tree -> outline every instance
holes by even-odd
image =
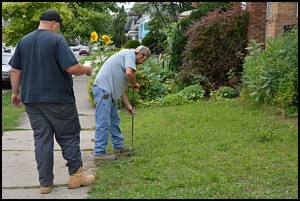
[[[39,19],[41,15],[45,10],[49,9],[53,9],[58,11],[64,20],[64,24],[68,24],[73,17],[72,13],[65,2],[53,2],[55,3],[47,2],[2,2],[2,16],[5,21],[11,20],[7,26],[3,28],[2,33],[5,40],[6,45],[10,45],[15,46],[20,39],[27,34],[34,30],[38,28],[39,24]]]
[[[68,2],[68,6],[72,11],[75,19],[65,26],[66,32],[65,30],[64,36],[68,39],[72,39],[75,37],[80,37],[82,43],[87,43],[89,40],[91,32],[94,31],[101,34],[110,34],[111,30],[111,23],[113,19],[110,13],[118,11],[118,6],[117,8],[116,2]]]
[[[117,14],[113,16],[113,21],[111,29],[113,37],[113,40],[116,46],[117,47],[121,47],[125,42],[125,27],[124,29],[126,22],[127,14],[125,11],[124,7],[123,5]]]
[[[7,26],[3,28],[3,36],[6,44],[15,46],[22,37],[34,30],[38,28],[40,15],[47,9],[54,9],[60,14],[64,21],[61,30],[64,36],[68,40],[80,37],[83,43],[87,43],[89,40],[91,32],[94,31],[105,34],[109,34],[111,30],[112,17],[109,12],[119,11],[116,2],[39,2],[4,2],[2,5],[2,16],[5,21],[11,20]]]
[[[150,15],[151,20],[149,22],[149,31],[147,35],[145,36],[148,38],[152,38],[153,36],[153,39],[147,39],[150,41],[152,40],[157,43],[156,49],[167,49],[167,38],[168,32],[171,32],[171,24],[172,22],[177,20],[177,16],[182,12],[188,10],[194,9],[194,7],[192,7],[192,2],[147,2],[149,3],[145,3],[137,4],[139,5],[133,7],[132,10],[137,13],[143,13],[148,12]]]

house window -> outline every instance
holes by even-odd
[[[266,16],[266,20],[269,20],[271,16],[271,10],[272,2],[267,2],[267,7]]]

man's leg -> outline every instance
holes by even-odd
[[[105,154],[106,152],[108,142],[108,138],[110,130],[110,117],[111,99],[111,95],[107,92],[98,87],[99,86],[94,85],[92,91],[93,89],[94,99],[96,104],[95,119],[96,124],[95,139],[95,143],[94,154],[96,155]]]
[[[77,108],[75,103],[61,104],[53,104],[49,103],[49,107],[47,108],[47,112],[52,113],[52,114],[49,120],[53,126],[55,130],[55,137],[57,142],[60,146],[62,150],[62,154],[63,158],[67,161],[67,166],[69,171],[69,175],[73,174],[82,166],[82,162],[80,146],[80,134],[81,128],[79,120]]]
[[[49,121],[53,127],[55,131],[55,135],[56,139],[62,150],[63,158],[67,161],[67,165],[70,177],[68,184],[68,188],[78,188],[82,186],[90,185],[95,179],[94,175],[85,176],[81,167],[82,167],[82,162],[80,146],[80,134],[81,128],[79,120],[77,108],[75,103],[60,104],[52,103],[44,103],[43,113],[47,115]]]
[[[39,106],[41,104],[25,104],[25,109],[30,121],[33,132],[34,139],[35,153],[35,158],[37,163],[37,167],[39,174],[39,182],[42,187],[49,187],[53,185],[54,176],[53,171],[53,154],[54,140],[53,138],[54,134],[54,130],[47,118],[43,113]]]
[[[111,120],[111,124],[110,128],[111,138],[113,149],[119,149],[124,147],[124,139],[119,126],[120,124],[120,119],[118,111],[118,108],[115,102],[113,102],[112,105],[110,116]]]

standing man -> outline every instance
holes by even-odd
[[[128,100],[126,89],[127,83],[129,82],[133,88],[140,88],[140,85],[136,81],[134,73],[137,69],[135,64],[142,64],[150,57],[151,53],[147,47],[143,46],[140,46],[135,49],[124,49],[113,55],[107,59],[99,71],[93,84],[92,90],[94,95],[94,99],[96,103],[95,119],[96,125],[95,139],[94,158],[96,160],[115,160],[117,155],[109,155],[106,150],[109,135],[110,135],[114,153],[125,153],[129,151],[129,148],[124,146],[124,140],[119,126],[120,122],[117,105],[115,101],[121,98],[124,103],[127,107],[129,112],[133,115],[135,110]]]
[[[78,188],[81,186],[90,185],[96,178],[92,175],[87,176],[83,174],[82,166],[83,164],[81,156],[80,141],[80,134],[81,128],[74,96],[72,75],[86,75],[90,76],[92,72],[92,67],[79,64],[69,47],[65,38],[57,33],[62,24],[62,19],[56,11],[52,10],[47,10],[41,15],[38,29],[24,36],[18,43],[13,56],[9,63],[11,65],[12,105],[18,109],[24,103],[26,112],[29,118],[33,132],[35,149],[35,155],[41,188],[40,191],[43,194],[50,193],[52,189],[54,177],[53,170],[53,160],[54,136],[61,148],[63,158],[67,161],[66,165],[70,176],[68,183],[68,188]],[[22,85],[21,90],[21,94],[19,93],[20,85]]]

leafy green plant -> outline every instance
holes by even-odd
[[[210,96],[210,100],[222,100],[227,99],[236,98],[239,94],[236,89],[232,88],[233,87],[224,86],[222,88],[221,86],[218,90],[212,91],[211,90]]]
[[[272,141],[274,138],[274,126],[270,125],[262,125],[264,126],[260,127],[260,131],[257,133],[259,133],[258,136],[258,141],[263,143]]]
[[[249,54],[245,58],[243,66],[244,70],[243,75],[243,85],[246,89],[245,97],[253,98],[256,102],[262,102],[286,109],[290,107],[297,107],[298,103],[298,28],[296,27],[288,33],[281,33],[277,38],[271,38],[266,41],[266,49],[262,51],[261,44],[253,40],[251,40],[247,48],[249,50]],[[295,109],[287,110],[288,111],[293,111]],[[291,114],[296,115],[292,112]]]
[[[142,44],[138,41],[136,40],[130,40],[126,42],[125,47],[126,49],[135,48],[136,48]]]
[[[146,102],[142,102],[140,103],[142,107],[147,107],[166,106],[172,106],[185,104],[190,102],[199,101],[203,99],[205,92],[203,88],[199,85],[191,85],[187,87],[175,94],[170,94],[165,96],[165,97],[150,101]]]
[[[275,70],[271,68],[270,69],[261,71],[261,76],[253,79],[246,75],[244,76],[245,80],[245,82],[243,83],[247,84],[248,87],[252,89],[253,92],[249,95],[255,97],[255,101],[257,101],[261,98],[265,99],[263,100],[268,100],[267,98],[272,95],[269,93],[274,91],[271,89],[274,87],[276,79],[280,74],[280,69]]]
[[[164,97],[166,95],[172,93],[176,89],[173,77],[174,77],[174,73],[166,68],[163,68],[162,63],[158,61],[155,57],[150,57],[147,61],[142,64],[144,65],[138,65],[137,67],[136,78],[141,87],[139,91],[140,96],[143,101],[149,101]]]
[[[190,85],[179,92],[178,95],[182,97],[187,97],[185,98],[189,101],[198,101],[203,99],[205,92],[201,86],[199,85]]]
[[[234,5],[226,2],[200,2],[200,6],[196,9],[188,16],[171,25],[172,29],[171,28],[172,31],[168,34],[169,50],[171,57],[170,61],[171,69],[177,72],[179,72],[183,62],[183,52],[185,47],[187,43],[187,39],[185,35],[184,34],[189,28],[193,21],[200,21],[202,17],[206,16],[207,13],[211,12],[215,8],[221,8],[221,10],[226,10]]]
[[[213,90],[223,86],[232,86],[238,84],[239,80],[231,75],[239,75],[242,70],[243,55],[245,55],[245,48],[248,44],[246,39],[248,16],[247,12],[243,11],[240,6],[235,6],[223,12],[218,8],[208,14],[200,21],[194,22],[189,30],[185,34],[188,40],[184,53],[184,57],[181,72],[178,73],[178,77],[181,78],[181,73],[182,71],[185,78],[192,74],[199,74],[206,77],[211,84],[212,84],[208,90]]]

